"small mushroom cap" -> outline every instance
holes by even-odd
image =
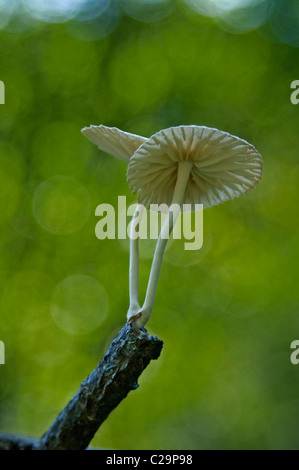
[[[81,131],[89,140],[95,144],[102,150],[113,155],[114,156],[127,163],[129,162],[130,158],[142,143],[148,140],[144,137],[122,131],[115,127],[107,127],[102,125],[98,126],[91,125],[90,127],[84,127]]]
[[[127,173],[128,182],[133,193],[138,191],[138,201],[149,209],[151,204],[171,204],[177,177],[178,162],[190,159],[193,163],[182,204],[190,204],[193,210],[195,204],[201,204],[205,207],[216,205],[247,192],[259,181],[262,175],[262,158],[258,151],[246,141],[219,130],[202,126],[178,126],[159,131],[143,143],[136,151],[130,161]]]

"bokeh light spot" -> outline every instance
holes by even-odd
[[[170,13],[174,6],[174,2],[171,0],[123,0],[121,3],[124,10],[127,14],[136,19],[140,21],[149,22],[154,22],[162,19]]]
[[[223,29],[232,32],[245,32],[257,28],[266,21],[267,21],[271,13],[270,2],[266,0],[190,0],[185,0],[185,2],[192,10],[201,15],[210,17],[219,21],[219,26]]]
[[[44,0],[23,0],[24,7],[34,18],[48,22],[63,22],[68,20],[74,16],[80,7],[84,0],[51,0],[51,2]]]
[[[8,22],[9,22],[14,11],[14,2],[10,0],[0,0],[0,14],[1,12],[0,19],[0,28],[1,28],[5,27]]]
[[[91,2],[86,2],[86,8],[83,8],[73,20],[67,24],[67,28],[72,36],[85,41],[91,41],[105,37],[110,34],[117,25],[120,18],[120,10],[116,2],[105,1],[101,2],[89,1]]]
[[[105,290],[99,282],[93,278],[83,275],[74,275],[65,279],[55,288],[52,299],[51,310],[52,317],[57,325],[66,332],[73,334],[86,334],[96,329],[106,318],[108,311],[108,296]]]

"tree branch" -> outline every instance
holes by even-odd
[[[103,359],[94,370],[81,385],[79,390],[56,419],[50,428],[42,437],[37,447],[40,450],[84,450],[87,446],[100,426],[114,408],[126,397],[130,390],[138,388],[137,379],[150,361],[159,357],[163,344],[157,337],[148,335],[145,330],[137,332],[127,323],[115,337]]]
[[[23,437],[12,435],[13,434],[0,433],[0,450],[33,450],[36,448],[38,444],[38,440]]]

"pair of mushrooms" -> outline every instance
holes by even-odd
[[[130,254],[129,285],[130,303],[126,319],[137,330],[142,328],[149,319],[153,308],[161,262],[167,241],[183,204],[190,204],[193,211],[196,204],[201,204],[205,207],[213,206],[239,196],[248,191],[260,180],[262,173],[262,157],[253,146],[244,140],[213,128],[192,125],[174,127],[159,131],[149,138],[128,133],[113,127],[91,125],[82,129],[83,134],[102,150],[115,156],[128,164],[127,179],[131,190],[138,193],[138,204],[133,218],[140,216],[143,207],[150,208],[151,204],[164,204],[173,209],[168,211],[157,242],[150,273],[144,304],[140,308],[139,301],[139,262],[138,239],[130,239]]]

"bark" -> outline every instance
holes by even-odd
[[[126,397],[130,390],[138,388],[137,379],[150,361],[159,357],[163,344],[157,337],[148,335],[145,330],[137,332],[127,323],[115,337],[103,359],[81,385],[79,390],[62,411],[49,429],[42,437],[37,447],[40,450],[85,450],[89,443],[100,426],[114,408]]]
[[[38,443],[38,440],[12,435],[13,434],[0,433],[0,450],[33,450],[37,447]]]

